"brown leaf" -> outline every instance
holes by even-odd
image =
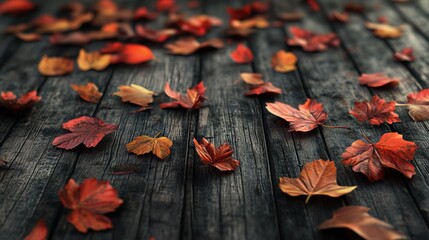
[[[49,57],[45,55],[41,60],[38,65],[38,69],[41,74],[45,76],[58,76],[70,74],[73,70],[74,66],[74,62],[71,60],[66,58],[60,57]]]
[[[404,26],[394,26],[387,24],[379,23],[375,23],[367,22],[366,25],[367,28],[373,30],[374,35],[381,38],[397,38],[401,37]]]
[[[32,230],[24,239],[25,240],[46,240],[48,236],[48,230],[45,221],[42,219],[40,219]]]
[[[272,56],[271,63],[275,71],[280,72],[287,72],[294,71],[296,68],[297,59],[296,55],[290,52],[287,52],[283,50],[280,50]]]
[[[424,89],[416,93],[412,93],[408,94],[407,99],[408,97],[408,103],[406,104],[397,104],[396,106],[404,107],[402,106],[404,106],[408,108],[409,112],[409,116],[415,121],[419,121],[428,120],[429,118],[429,89]]]
[[[114,93],[115,96],[117,96],[121,97],[123,103],[124,102],[129,102],[137,105],[141,107],[138,111],[143,111],[149,109],[150,109],[149,104],[153,102],[153,98],[154,92],[136,84],[131,84],[130,86],[126,86],[126,85],[119,86],[119,91]]]
[[[201,141],[201,145],[194,137],[193,143],[194,142],[197,153],[201,159],[204,164],[210,165],[222,171],[233,171],[239,166],[240,162],[232,157],[233,152],[231,146],[227,144],[223,144],[216,148],[214,144],[208,142],[204,137]]]
[[[94,103],[98,103],[102,96],[102,95],[101,91],[100,93],[98,87],[93,83],[88,83],[85,85],[81,85],[71,84],[71,88],[78,93],[80,97],[84,100],[88,102]]]
[[[80,70],[84,71],[88,71],[92,69],[95,70],[100,71],[105,69],[110,65],[111,61],[111,56],[107,54],[102,54],[99,52],[93,52],[89,53],[87,52],[83,49],[81,49],[78,56],[77,63]]]
[[[165,159],[169,154],[170,156],[171,151],[170,149],[173,144],[173,143],[169,138],[165,137],[158,137],[159,134],[154,137],[154,138],[147,136],[139,136],[137,137],[131,142],[126,145],[127,151],[130,152],[134,153],[138,155],[142,155],[151,152],[159,158],[161,159]]]
[[[27,33],[19,32],[15,34],[16,37],[23,41],[29,42],[38,41],[41,39],[41,35],[40,35],[36,33]]]

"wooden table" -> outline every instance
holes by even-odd
[[[358,122],[347,113],[355,101],[369,100],[373,95],[405,103],[407,94],[429,86],[429,1],[415,0],[407,4],[395,4],[390,1],[374,0],[362,1],[370,7],[362,14],[352,14],[349,24],[327,22],[327,15],[331,10],[342,10],[343,1],[321,0],[322,12],[310,12],[304,1],[277,1],[271,17],[287,10],[298,9],[307,15],[302,21],[285,24],[284,28],[274,27],[258,31],[243,41],[253,50],[255,57],[253,64],[234,64],[229,56],[236,44],[229,44],[221,50],[205,51],[189,56],[171,56],[159,45],[150,45],[158,61],[135,66],[117,65],[100,72],[82,72],[75,70],[70,76],[44,78],[37,72],[37,64],[44,54],[76,57],[80,47],[54,47],[46,40],[26,44],[7,34],[0,37],[0,90],[12,90],[20,94],[36,88],[44,99],[25,115],[0,114],[0,152],[10,163],[0,171],[0,240],[22,239],[41,217],[45,219],[52,239],[148,239],[151,235],[158,239],[339,239],[354,238],[352,233],[344,230],[317,231],[317,225],[332,216],[333,211],[345,205],[360,205],[370,207],[372,215],[388,222],[411,239],[429,239],[429,122],[414,122],[408,117],[406,109],[398,109],[402,122],[391,125],[371,126]],[[386,132],[399,132],[407,140],[416,142],[419,147],[413,162],[417,173],[411,180],[394,171],[388,171],[384,180],[372,183],[364,176],[341,164],[341,155],[352,142],[358,139],[361,131],[375,142]],[[92,177],[109,180],[126,202],[114,213],[109,215],[115,228],[107,231],[79,234],[66,220],[67,210],[60,205],[57,193],[71,177],[80,181]],[[305,197],[290,197],[279,191],[278,177],[297,177],[304,164],[316,159],[330,159],[336,162],[339,185],[358,185],[355,191],[341,198],[314,197],[305,205]],[[295,106],[304,102],[306,98],[313,98],[324,104],[329,115],[328,124],[349,126],[352,130],[319,128],[308,133],[289,133],[286,122],[268,113],[264,103],[279,100]],[[60,123],[84,115],[98,117],[109,123],[119,124],[119,129],[107,137],[95,148],[87,149],[83,147],[68,151],[58,149],[51,145],[53,138],[65,132]],[[234,156],[242,164],[234,173],[222,173],[201,163],[191,142],[195,138],[205,137],[217,144],[230,143],[235,151]],[[341,39],[342,46],[319,53],[308,53],[296,48],[288,48],[286,41],[289,26],[299,26],[318,32],[336,32]],[[158,103],[170,101],[161,91],[168,81],[174,89],[184,90],[200,81],[206,83],[208,100],[203,108],[196,110],[160,110]],[[164,162],[151,155],[137,156],[126,151],[125,145],[138,135],[155,135],[159,132],[173,140],[172,153]],[[133,114],[136,106],[123,103],[113,95],[119,85],[138,84],[160,93],[152,110]],[[283,89],[284,94],[275,98],[245,97],[246,86],[238,81],[240,72],[256,72]],[[379,16],[385,16],[394,24],[406,24],[407,28],[402,37],[396,40],[383,40],[375,37],[363,24],[368,20],[374,21]],[[359,85],[357,79],[360,73],[382,72],[402,79],[401,85],[393,88],[371,89]],[[298,70],[287,74],[273,72],[270,61],[271,56],[280,49],[292,50],[299,58]],[[184,9],[188,13],[204,13],[228,20],[226,6],[240,7],[246,1],[201,0],[201,6],[195,10]],[[10,24],[26,22],[43,13],[56,14],[63,1],[46,1],[38,0],[40,7],[35,13],[18,18],[0,16],[0,28],[5,29]],[[81,84],[94,81],[105,95],[99,104],[85,103],[71,90],[70,83]],[[408,64],[395,62],[391,55],[405,47],[414,47],[418,60]],[[112,175],[116,166],[131,164],[139,170],[136,174]],[[129,8],[144,5],[153,7],[153,1],[120,0],[119,5]],[[206,38],[223,36],[223,28],[218,28],[210,32]],[[91,43],[86,49],[99,49],[104,43]],[[180,0],[183,9],[187,0]]]

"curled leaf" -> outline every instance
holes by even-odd
[[[166,103],[164,103],[160,104],[160,108],[164,109],[165,108],[175,108],[180,107],[188,109],[193,109],[200,108],[202,104],[205,100],[206,98],[204,97],[206,89],[202,81],[193,88],[187,90],[187,94],[186,95],[182,95],[182,94],[171,89],[171,88],[168,82],[165,86],[165,94],[171,98],[175,99],[177,101]]]
[[[45,57],[44,55],[39,63],[38,68],[38,69],[41,74],[45,76],[58,76],[70,74],[73,71],[74,67],[74,62],[71,60],[67,58],[59,57],[49,57],[45,55]]]
[[[71,88],[78,93],[80,97],[84,100],[88,102],[94,103],[98,103],[102,96],[102,95],[101,91],[100,93],[98,87],[93,83],[88,83],[85,85],[81,85],[71,84]]]
[[[297,27],[293,26],[288,29],[292,35],[292,37],[288,39],[288,45],[293,46],[301,46],[304,51],[313,52],[320,51],[324,51],[331,47],[337,47],[340,45],[340,41],[336,34],[334,33],[321,34],[317,34],[307,30]]]
[[[192,54],[198,50],[204,48],[214,48],[218,49],[223,47],[224,45],[221,39],[213,39],[203,42],[198,42],[195,38],[191,37],[186,37],[188,38],[183,38],[176,41],[177,42],[170,43],[164,46],[169,50],[170,55],[171,54],[182,55],[188,55]]]
[[[204,164],[213,166],[221,171],[233,171],[239,166],[240,162],[232,157],[233,152],[231,146],[227,144],[223,144],[216,148],[214,144],[208,142],[204,137],[199,144],[195,137],[193,141],[194,142],[197,153],[201,159]]]
[[[112,53],[111,58],[111,63],[114,64],[120,63],[131,64],[138,64],[146,62],[155,58],[151,50],[147,47],[143,45],[139,44],[125,44],[117,42],[106,45],[107,46],[100,51],[103,53]]]
[[[373,23],[369,22],[365,24],[367,28],[373,30],[373,34],[378,37],[383,38],[397,38],[401,37],[403,29],[403,26],[393,26],[388,24],[380,23]]]
[[[342,12],[334,11],[330,13],[329,16],[330,21],[337,22],[345,23],[349,22],[349,14],[346,12]]]
[[[256,86],[252,86],[250,90],[244,94],[246,95],[244,96],[249,96],[267,94],[282,94],[282,90],[279,88],[275,86],[270,82],[267,82]]]
[[[238,44],[236,49],[230,54],[231,57],[235,63],[248,63],[253,61],[253,54],[251,50],[243,44]]]
[[[93,52],[89,53],[87,52],[83,49],[81,49],[78,56],[77,63],[79,67],[80,70],[84,71],[88,71],[92,69],[95,70],[100,71],[106,69],[110,64],[111,60],[111,56],[107,54],[102,54],[99,52]]]
[[[17,112],[32,108],[35,104],[41,100],[41,96],[37,96],[37,91],[34,90],[27,93],[19,98],[12,92],[1,92],[0,99],[0,107],[8,109],[14,112]]]
[[[123,103],[124,102],[129,102],[137,105],[141,107],[138,111],[143,111],[149,109],[150,109],[149,104],[153,102],[153,98],[154,92],[136,84],[132,84],[129,86],[124,86],[126,85],[119,86],[119,91],[114,93],[114,95],[121,97]]]
[[[165,137],[158,137],[158,135],[153,138],[148,136],[139,136],[137,137],[131,142],[126,145],[127,151],[130,152],[140,155],[146,154],[151,152],[159,158],[161,159],[165,159],[169,154],[170,156],[171,151],[170,149],[173,144],[173,143],[169,138]]]
[[[380,98],[377,96],[373,96],[371,102],[355,102],[355,108],[350,111],[350,114],[354,116],[358,121],[362,122],[369,121],[370,124],[375,125],[379,125],[385,122],[391,124],[396,122],[400,122],[399,116],[394,112],[396,103],[394,101],[390,102],[386,102],[385,100]]]
[[[178,31],[174,29],[170,29],[154,30],[148,28],[141,25],[137,25],[136,28],[136,35],[141,38],[144,39],[155,42],[164,42],[169,39],[169,38],[178,34]]]
[[[415,61],[414,50],[413,48],[409,47],[410,48],[405,48],[398,52],[395,52],[394,54],[394,58],[396,61],[405,62],[410,62]]]
[[[429,89],[424,89],[416,93],[412,93],[408,94],[407,99],[408,97],[408,103],[406,104],[397,104],[397,106],[404,106],[408,107],[409,112],[408,112],[410,117],[415,121],[419,121],[428,120],[429,118]]]
[[[265,83],[263,79],[262,78],[262,74],[256,73],[241,73],[240,75],[244,82],[251,85],[260,85]]]
[[[395,86],[399,84],[400,80],[396,78],[391,78],[382,73],[377,73],[367,74],[363,73],[359,78],[359,83],[362,85],[366,85],[370,87],[376,87],[391,86]]]
[[[276,72],[287,72],[294,71],[296,68],[297,59],[296,55],[290,52],[287,52],[283,50],[280,50],[272,56],[271,61],[272,66]]]
[[[41,39],[41,35],[40,35],[36,33],[25,33],[19,32],[15,34],[16,37],[23,41],[29,42],[38,41]]]

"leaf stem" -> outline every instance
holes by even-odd
[[[396,103],[395,106],[398,107],[407,107],[410,105],[408,104],[404,104]]]
[[[337,126],[323,125],[324,124],[320,125],[327,128],[335,128],[342,129],[346,129],[350,130],[350,127],[346,126]]]
[[[160,131],[152,138],[157,138],[161,133],[161,131]]]
[[[360,130],[360,131],[362,135],[368,143],[373,144],[371,140],[365,135],[361,129]]]
[[[309,201],[312,195],[308,195],[306,199],[305,203],[306,205]]]

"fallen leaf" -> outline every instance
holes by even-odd
[[[299,109],[296,109],[287,104],[281,102],[267,103],[266,107],[269,112],[277,116],[282,118],[290,123],[290,127],[289,131],[307,132],[312,130],[323,124],[327,118],[327,113],[323,109],[323,105],[315,100],[307,99],[304,104],[299,105]]]
[[[95,16],[91,13],[85,13],[83,14],[78,16],[70,20],[71,19],[61,19],[51,18],[49,24],[38,25],[40,26],[36,29],[37,34],[38,33],[43,34],[54,33],[65,32],[79,29],[84,24],[92,21],[94,17]]]
[[[41,35],[40,35],[36,33],[25,33],[19,32],[15,34],[16,37],[23,41],[29,42],[38,41],[41,39]]]
[[[149,104],[153,102],[153,98],[154,92],[136,84],[132,84],[129,86],[124,86],[126,85],[119,86],[119,91],[114,93],[114,95],[121,97],[123,103],[124,102],[129,102],[137,105],[141,107],[138,111],[143,111],[149,109],[150,109]]]
[[[384,172],[383,167],[392,168],[402,173],[410,179],[415,173],[415,167],[410,163],[408,161],[413,159],[417,146],[414,142],[407,141],[403,140],[402,135],[397,133],[385,133],[377,143],[373,143],[367,140],[370,143],[366,143],[361,140],[354,141],[351,146],[346,149],[342,156],[342,164],[353,167],[353,171],[362,173],[366,175],[370,181],[376,181],[382,179],[384,176]]]
[[[52,144],[59,148],[69,150],[74,148],[83,143],[88,148],[97,146],[97,145],[106,135],[111,133],[118,129],[118,125],[104,123],[101,119],[87,116],[83,116],[63,123],[62,127],[65,129],[70,131],[72,133],[67,133],[59,136],[54,139]]]
[[[156,13],[154,13],[145,7],[139,7],[134,11],[133,20],[152,20],[156,18],[157,18],[158,14]]]
[[[287,52],[283,50],[280,50],[272,56],[271,61],[272,66],[276,72],[287,72],[294,71],[296,68],[297,59],[296,55],[290,52]]]
[[[354,116],[358,121],[362,122],[369,121],[370,124],[375,125],[379,125],[385,122],[389,124],[392,124],[396,122],[400,122],[399,116],[395,112],[395,106],[396,102],[392,101],[393,102],[387,102],[383,99],[382,99],[377,96],[373,96],[371,102],[355,102],[354,109],[350,110],[350,114]]]
[[[115,42],[116,43],[111,43],[101,50],[102,53],[112,53],[111,58],[111,63],[114,64],[122,63],[129,64],[138,64],[146,62],[155,58],[151,50],[147,47],[143,45],[139,44],[131,44],[133,43],[126,44]]]
[[[230,27],[238,29],[247,29],[256,28],[261,29],[269,27],[270,25],[269,21],[263,16],[258,16],[244,20],[234,20],[230,21]]]
[[[279,15],[278,18],[284,21],[290,22],[294,21],[298,21],[302,19],[304,16],[305,15],[301,12],[284,12]]]
[[[231,57],[235,63],[239,63],[243,64],[244,63],[248,63],[252,62],[254,57],[252,51],[247,47],[243,44],[239,43],[241,44],[238,44],[236,49],[230,54]]]
[[[119,198],[116,190],[112,187],[108,181],[100,181],[94,178],[84,179],[80,185],[76,183],[74,179],[70,179],[63,189],[59,191],[58,195],[61,202],[64,207],[73,211],[67,216],[67,220],[80,232],[85,233],[90,229],[97,231],[104,230],[112,228],[112,223],[110,219],[103,214],[114,212],[117,208],[123,204],[123,200]]]
[[[249,96],[267,94],[282,94],[282,90],[279,88],[275,86],[270,82],[267,82],[260,85],[250,87],[252,88],[247,92],[246,91],[245,96]]]
[[[349,19],[349,14],[346,12],[342,12],[334,11],[329,14],[329,20],[333,22],[338,22],[345,23],[349,22],[350,18]]]
[[[405,48],[398,52],[395,52],[394,54],[394,58],[396,61],[405,62],[410,62],[415,61],[414,50],[413,48],[409,47],[410,48]]]
[[[319,12],[320,10],[320,6],[317,1],[318,0],[306,0],[307,2],[307,3],[314,12]]]
[[[263,79],[262,78],[262,74],[256,73],[241,73],[240,75],[244,82],[251,85],[260,85],[265,83]]]
[[[5,0],[4,2],[0,3],[0,14],[10,14],[17,15],[26,13],[33,10],[36,6],[32,1],[28,0]]]
[[[391,78],[382,73],[377,73],[367,74],[363,73],[359,78],[359,83],[362,85],[366,85],[370,87],[376,87],[391,86],[395,86],[399,84],[400,80],[396,78]]]
[[[289,30],[292,36],[287,40],[289,46],[301,46],[304,51],[313,52],[319,51],[323,51],[327,50],[330,46],[333,47],[337,47],[340,45],[340,41],[336,34],[334,33],[321,34],[317,34],[307,30],[295,26],[291,26]]]
[[[93,52],[89,53],[87,52],[83,49],[81,49],[78,56],[77,63],[79,67],[80,70],[85,71],[94,70],[101,71],[107,68],[110,64],[111,60],[111,56],[107,54],[102,54],[99,52]]]
[[[166,85],[164,90],[166,95],[176,100],[177,101],[166,103],[164,103],[160,104],[160,108],[164,109],[167,108],[176,108],[180,107],[188,109],[193,109],[200,108],[202,104],[205,100],[206,98],[204,97],[206,89],[202,81],[193,88],[187,90],[187,94],[186,95],[182,95],[182,94],[171,89],[171,88],[168,82]]]
[[[223,144],[216,148],[214,144],[208,142],[204,137],[199,144],[195,137],[193,141],[194,142],[197,153],[201,159],[204,164],[213,166],[221,171],[233,171],[239,166],[240,162],[232,157],[233,152],[231,146],[227,144]]]
[[[169,138],[165,137],[158,137],[159,134],[154,137],[153,138],[148,136],[139,136],[134,139],[134,140],[126,145],[127,151],[130,152],[134,153],[138,155],[143,155],[151,152],[159,158],[163,160],[164,159],[168,156],[170,155],[171,151],[170,149],[173,144],[173,143]]]
[[[49,57],[45,55],[45,57],[44,55],[39,63],[38,68],[38,69],[41,74],[45,76],[58,76],[70,74],[73,71],[74,67],[74,62],[71,60],[67,58],[59,57]]]
[[[164,46],[169,50],[170,55],[171,54],[182,55],[188,55],[192,54],[198,50],[204,48],[217,48],[215,49],[223,48],[224,45],[222,40],[218,39],[213,39],[203,42],[198,42],[195,38],[191,37],[186,37],[188,38],[183,38],[176,41],[172,43],[170,43]]]
[[[172,11],[176,9],[177,7],[175,1],[176,0],[157,0],[156,3],[156,9],[159,11]]]
[[[102,96],[102,95],[101,91],[100,93],[98,87],[93,83],[88,83],[85,85],[81,85],[71,84],[71,88],[78,93],[80,97],[84,100],[88,102],[94,103],[98,103]]]
[[[409,116],[415,121],[419,121],[428,120],[429,118],[429,89],[424,89],[416,93],[412,93],[408,94],[407,99],[408,97],[408,103],[406,104],[396,104],[396,106],[404,107],[402,106],[404,106],[408,108],[409,112]]]
[[[404,27],[402,25],[400,26],[393,26],[388,24],[380,23],[375,23],[367,22],[366,25],[367,28],[373,31],[373,34],[378,37],[383,38],[397,38],[401,37],[402,33]]]
[[[173,25],[180,29],[181,31],[185,33],[189,33],[198,36],[202,36],[206,35],[209,30],[214,27],[221,26],[222,24],[222,20],[218,18],[206,15],[197,15],[186,18],[184,17],[180,18],[175,22],[173,22]]]
[[[320,229],[343,228],[350,229],[364,239],[369,240],[387,240],[406,239],[406,236],[398,232],[394,231],[391,225],[372,216],[368,214],[369,208],[362,206],[345,206],[335,211],[332,218],[325,221],[317,227]]]
[[[335,165],[333,161],[316,160],[306,164],[302,170],[298,178],[293,178],[281,177],[279,184],[281,191],[291,196],[296,196],[307,195],[306,202],[307,204],[311,196],[318,195],[324,195],[332,197],[339,197],[350,192],[354,190],[358,186],[339,186],[336,179],[337,173]]]
[[[148,28],[141,25],[137,25],[136,28],[136,33],[138,37],[147,40],[160,43],[164,42],[169,39],[169,38],[178,34],[178,31],[174,29],[170,29],[154,30]]]
[[[48,236],[48,230],[45,221],[42,219],[40,219],[32,230],[24,239],[25,240],[46,240]]]
[[[37,91],[34,90],[27,93],[19,98],[12,92],[1,92],[0,99],[0,107],[8,109],[14,112],[17,112],[32,108],[35,104],[41,100],[41,96],[37,96]]]

